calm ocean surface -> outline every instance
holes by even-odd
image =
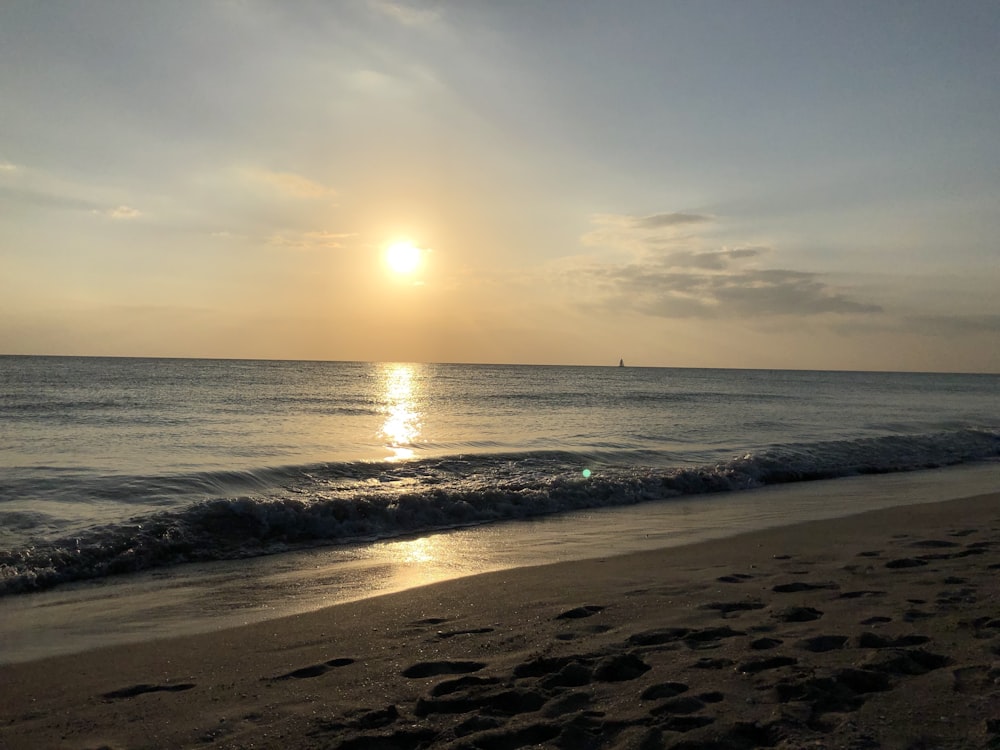
[[[253,557],[316,544],[370,542],[415,533],[600,508],[830,477],[902,471],[997,459],[1000,454],[1000,375],[973,375],[622,368],[83,358],[1,356],[0,361],[0,595],[36,590],[64,582],[191,562]]]

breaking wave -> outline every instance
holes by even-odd
[[[121,494],[149,492],[154,484],[161,491],[195,488],[213,497],[184,506],[134,517],[127,522],[92,528],[75,536],[37,542],[32,546],[0,551],[0,595],[44,589],[61,583],[190,562],[253,557],[311,545],[371,541],[404,535],[574,511],[749,489],[773,484],[924,469],[1000,457],[1000,431],[962,430],[924,435],[898,435],[796,445],[778,445],[713,465],[658,469],[608,462],[592,463],[593,457],[569,452],[546,452],[459,456],[397,464],[349,463],[281,467],[251,472],[229,472],[151,479],[122,483]]]

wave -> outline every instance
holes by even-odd
[[[73,537],[0,551],[0,595],[44,589],[60,583],[184,563],[251,557],[319,544],[373,541],[397,536],[581,510],[748,489],[774,484],[939,467],[1000,457],[1000,431],[964,430],[934,434],[886,436],[796,445],[777,445],[714,465],[665,469],[601,464],[587,470],[587,456],[560,451],[460,456],[398,464],[320,464],[245,472],[219,472],[186,479],[209,491],[237,488],[256,493],[237,497],[220,497],[94,529]]]

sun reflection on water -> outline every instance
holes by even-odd
[[[380,429],[379,435],[386,440],[386,447],[392,452],[386,459],[392,461],[400,461],[413,458],[415,454],[412,445],[420,433],[422,416],[417,404],[419,385],[416,381],[414,365],[397,364],[387,366],[384,373],[385,386],[383,395],[385,419]]]

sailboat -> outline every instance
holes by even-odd
[[[619,368],[623,368],[625,367],[623,358],[621,358],[618,366]]]

